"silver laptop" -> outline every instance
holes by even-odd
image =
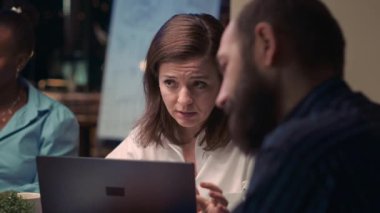
[[[116,160],[97,158],[69,157],[53,157],[39,156],[37,161],[42,207],[43,213],[98,213],[139,212],[143,213],[164,212],[177,212],[192,213],[196,212],[194,169],[194,164],[161,162],[139,161]]]

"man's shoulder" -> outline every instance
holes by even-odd
[[[256,172],[257,176],[252,187],[255,192],[262,192],[268,190],[271,196],[276,196],[276,188],[285,188],[288,193],[297,192],[301,189],[316,195],[316,199],[326,199],[333,207],[337,206],[346,205],[348,200],[357,200],[355,207],[360,208],[375,205],[378,192],[380,173],[380,159],[377,152],[380,148],[380,120],[367,119],[360,116],[356,117],[345,118],[343,114],[333,114],[328,113],[319,117],[319,121],[315,118],[305,118],[288,124],[267,138],[268,144],[261,149],[256,160]],[[327,199],[326,195],[318,196],[318,192],[329,192],[331,197]],[[367,203],[361,203],[362,199]],[[272,187],[274,183],[278,184]]]
[[[367,104],[354,106],[343,106],[339,108],[329,108],[325,110],[310,114],[304,117],[293,119],[283,123],[270,134],[266,138],[263,144],[262,150],[271,150],[275,152],[281,152],[281,155],[296,155],[298,152],[301,156],[308,155],[323,155],[329,152],[339,151],[342,147],[349,146],[361,146],[364,144],[371,144],[377,147],[380,142],[380,106],[368,102]]]

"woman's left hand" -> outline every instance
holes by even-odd
[[[206,182],[202,182],[200,185],[201,187],[209,190],[209,195],[211,199],[206,198],[201,196],[197,193],[196,197],[197,201],[197,209],[198,213],[206,213],[204,212],[211,213],[227,213],[229,212],[227,208],[228,204],[227,200],[224,196],[222,190],[217,186],[211,183]]]

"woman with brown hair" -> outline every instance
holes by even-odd
[[[212,199],[217,200],[223,205],[228,205],[223,194],[228,198],[228,194],[241,194],[244,190],[245,184],[249,177],[253,163],[252,157],[241,152],[230,140],[227,125],[227,118],[221,110],[215,107],[215,100],[221,84],[222,76],[217,66],[216,55],[223,30],[223,27],[219,21],[210,15],[204,14],[178,14],[168,20],[155,35],[148,50],[146,68],[144,75],[144,86],[146,97],[146,110],[134,129],[124,141],[106,157],[108,158],[184,162],[194,163],[196,170],[196,182],[201,185],[199,192],[202,197],[207,196],[207,189],[211,191],[210,195]],[[205,199],[199,197],[198,201]]]

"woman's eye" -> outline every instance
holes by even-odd
[[[164,82],[164,86],[165,85],[170,88],[176,87],[175,86],[175,81],[174,80],[166,79],[168,80],[164,80],[163,84]]]
[[[207,87],[207,84],[205,82],[201,81],[196,81],[195,83],[194,81],[194,86],[199,89],[203,89]]]

